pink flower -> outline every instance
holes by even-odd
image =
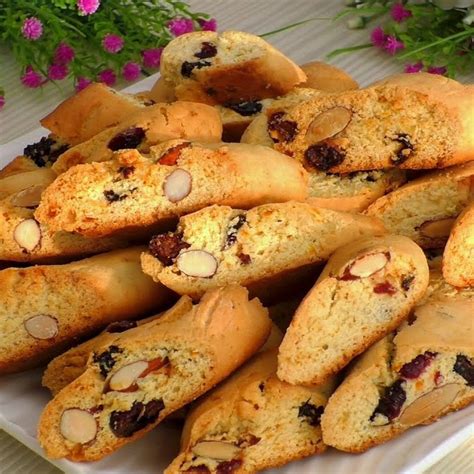
[[[4,107],[5,103],[5,97],[2,95],[0,95],[0,110]]]
[[[183,18],[175,18],[168,23],[168,27],[170,31],[174,36],[178,36],[194,31],[194,25],[192,20]]]
[[[216,31],[217,29],[217,23],[216,19],[212,18],[208,20],[203,19],[199,19],[198,21],[203,31]]]
[[[90,15],[96,12],[100,5],[100,0],[77,0],[77,7],[81,15]]]
[[[400,23],[412,16],[412,14],[410,10],[406,9],[404,5],[401,3],[396,3],[392,6],[391,10],[391,14],[392,18],[395,22]]]
[[[42,22],[37,18],[35,17],[25,18],[21,28],[22,34],[25,38],[29,40],[34,41],[38,40],[43,34],[43,27]]]
[[[106,51],[113,54],[117,53],[122,49],[124,45],[124,41],[122,37],[117,35],[111,34],[106,34],[103,39],[102,41],[102,45],[105,51]]]
[[[427,70],[428,73],[442,75],[446,74],[447,70],[446,67],[440,66],[430,66]]]
[[[33,88],[37,88],[41,86],[45,81],[39,73],[35,71],[34,70],[31,66],[27,66],[26,70],[22,77],[21,76],[21,81],[25,87]]]
[[[378,26],[372,31],[371,36],[371,41],[374,46],[382,48],[384,47],[387,36],[385,34],[382,28],[383,27]]]
[[[417,62],[419,63],[406,64],[404,69],[405,73],[416,73],[420,72],[423,68],[423,63],[421,62]]]
[[[79,77],[78,78],[75,87],[78,92],[84,89],[92,83],[93,82],[89,79],[81,76]]]
[[[112,86],[115,84],[116,80],[116,76],[113,70],[111,69],[106,69],[99,73],[98,77],[98,81],[104,83],[108,86]]]
[[[384,45],[384,49],[390,54],[393,55],[397,53],[400,50],[404,48],[404,46],[403,42],[398,40],[395,36],[390,35],[386,37],[386,41]]]
[[[68,74],[68,69],[66,65],[62,64],[51,64],[48,70],[48,78],[52,80],[61,80],[65,78]]]
[[[60,43],[56,49],[54,56],[54,62],[58,64],[68,64],[73,60],[75,56],[75,52],[74,51],[70,46],[65,43]]]
[[[164,48],[151,48],[153,49],[149,49],[142,51],[143,63],[145,67],[150,68],[156,68],[160,66],[160,61],[163,49]]]
[[[133,81],[137,79],[140,75],[141,73],[141,68],[139,64],[134,62],[128,62],[123,66],[122,73],[123,77],[128,81]]]

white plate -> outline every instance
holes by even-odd
[[[468,439],[474,432],[474,405],[464,410],[447,416],[433,425],[413,428],[399,438],[372,449],[363,454],[353,455],[330,450],[323,454],[270,471],[275,474],[300,474],[329,473],[333,474],[362,473],[418,473],[428,468]],[[91,463],[74,463],[67,461],[50,461],[56,466],[68,473],[75,473],[154,474],[162,472],[176,454],[178,449],[180,432],[178,426],[162,424],[139,441],[129,444],[116,453],[99,462]],[[49,399],[49,393],[40,385],[41,373],[40,369],[0,378],[0,427],[44,458],[44,454],[35,437],[37,422],[42,409]],[[43,129],[39,129],[0,147],[0,167],[4,166],[25,147],[48,132]],[[132,92],[149,89],[157,77],[152,76],[125,90]]]

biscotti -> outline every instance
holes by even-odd
[[[79,233],[86,236],[97,237],[154,225],[161,227],[172,219],[212,204],[221,204],[246,208],[265,203],[292,200],[304,200],[307,195],[307,174],[298,162],[269,148],[239,144],[228,144],[204,145],[182,141],[167,143],[153,150],[154,159],[143,157],[136,149],[117,153],[114,160],[101,163],[92,163],[74,167],[58,177],[45,191],[35,215],[39,222],[47,224],[54,231],[60,230]]]
[[[139,259],[142,247],[115,251],[64,265],[9,268],[0,271],[0,325],[2,336],[0,343],[0,373],[9,373],[40,365],[71,345],[80,338],[98,331],[111,322],[142,317],[159,308],[170,299],[171,293],[161,285],[155,283],[141,272]]]
[[[443,247],[446,242],[455,219],[468,203],[472,201],[474,189],[474,161],[442,170],[432,172],[412,181],[389,194],[380,198],[368,207],[365,213],[380,218],[389,232],[407,236],[424,248],[436,248]]]
[[[324,386],[308,388],[290,385],[276,378],[277,350],[273,349],[257,355],[231,377],[197,403],[188,416],[183,430],[180,453],[165,471],[166,474],[172,474],[196,472],[217,473],[228,472],[237,473],[255,473],[265,469],[282,465],[294,460],[323,452],[326,448],[321,438],[320,418],[334,384],[330,382]]]
[[[146,108],[122,120],[117,126],[108,128],[90,139],[64,152],[53,165],[54,171],[58,174],[62,173],[71,167],[81,163],[100,162],[110,160],[114,152],[123,149],[136,149],[141,152],[147,153],[151,146],[173,139],[181,139],[194,140],[202,142],[219,142],[222,134],[222,126],[219,114],[214,108],[206,105],[187,102],[175,102],[171,104],[156,104]]]
[[[0,170],[0,180],[12,176],[16,174],[37,170],[39,168],[29,157],[22,155],[17,156],[5,166]]]
[[[362,239],[340,248],[332,255],[316,283],[298,308],[280,346],[278,360],[278,377],[288,383],[310,385],[323,383],[327,378],[337,373],[355,357],[400,325],[424,294],[428,285],[429,275],[428,264],[421,248],[406,237],[391,235],[382,237]]]
[[[174,93],[179,100],[188,100],[211,104],[238,103],[283,95],[305,80],[306,76],[298,66],[260,37],[247,33],[235,31],[227,31],[220,33],[202,31],[182,35],[174,39],[164,49],[161,57],[160,72],[166,84],[175,89]]]
[[[271,324],[265,308],[256,300],[249,301],[247,291],[237,285],[208,292],[200,303],[184,314],[155,320],[119,335],[113,343],[102,346],[89,360],[86,371],[64,389],[46,406],[39,423],[38,438],[49,458],[65,457],[77,461],[98,460],[128,443],[141,437],[168,415],[200,396],[226,377],[259,349],[269,335]]]
[[[474,203],[471,202],[456,220],[452,229],[443,254],[442,267],[443,275],[447,282],[458,287],[474,286]]]
[[[36,205],[43,190],[55,180],[56,174],[49,168],[37,168],[33,170],[15,172],[4,177],[0,177],[0,200],[10,195],[19,193],[21,198],[26,194],[24,190],[28,190],[28,195],[35,195],[34,204],[28,207]]]
[[[91,354],[98,352],[101,347],[113,345],[115,340],[123,334],[132,329],[160,318],[160,320],[178,318],[190,311],[193,305],[190,297],[182,296],[171,308],[164,312],[141,320],[123,320],[110,323],[102,333],[74,347],[59,355],[50,361],[42,377],[42,385],[50,390],[53,396],[76,379],[86,371]]]
[[[300,66],[308,78],[296,87],[302,87],[311,88],[327,92],[340,92],[358,89],[359,87],[358,83],[347,73],[343,70],[332,65],[318,61],[311,61]]]
[[[102,83],[92,83],[84,89],[62,102],[50,113],[40,121],[41,125],[65,142],[73,146],[83,142],[89,139],[106,128],[117,125],[123,120],[144,108],[147,103],[136,98],[131,95],[118,92]]]
[[[279,287],[279,300],[292,296],[287,294],[299,272],[312,270],[327,259],[338,247],[363,236],[380,235],[385,230],[377,219],[313,207],[305,203],[289,202],[264,205],[245,211],[224,206],[212,206],[182,217],[175,232],[162,234],[153,237],[149,246],[149,251],[141,257],[144,271],[179,294],[186,294],[197,298],[209,289],[235,282],[250,288],[251,293],[267,300],[266,292]]]
[[[398,167],[404,169],[420,169],[441,168],[465,162],[472,158],[474,151],[474,120],[471,124],[466,105],[474,99],[474,89],[460,85],[461,90],[456,94],[447,95],[442,98],[431,89],[422,92],[406,86],[387,84],[362,90],[320,96],[299,105],[284,114],[274,114],[269,120],[268,125],[276,150],[289,154],[315,170],[341,173]]]
[[[161,75],[147,94],[150,99],[156,102],[167,103],[177,101],[174,93],[174,87],[170,84],[166,83]]]
[[[236,142],[240,141],[244,132],[251,122],[261,114],[267,114],[276,107],[279,110],[293,106],[320,95],[324,92],[310,88],[295,88],[283,96],[276,98],[272,98],[250,101],[245,101],[215,106],[219,112],[223,125],[223,140],[229,142]],[[264,145],[267,143],[254,143]]]
[[[474,401],[474,339],[472,317],[474,299],[460,290],[454,298],[438,297],[435,292],[429,300],[415,309],[413,316],[396,332],[381,340],[362,356],[344,381],[330,399],[322,417],[323,440],[327,444],[343,451],[359,452],[389,440],[415,425],[432,423],[445,414],[460,409]]]

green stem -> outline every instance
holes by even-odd
[[[342,54],[344,54],[363,49],[369,48],[373,46],[370,42],[366,44],[358,45],[351,47],[337,49],[333,51],[327,55],[327,59],[331,59]]]
[[[474,34],[474,28],[470,28],[470,29],[460,32],[438,40],[428,44],[420,47],[416,49],[400,55],[396,57],[399,59],[405,59],[427,49],[431,48],[450,41],[454,39],[459,39],[470,36],[470,35]]]
[[[261,38],[266,37],[272,35],[291,29],[295,27],[312,21],[319,20],[331,20],[331,18],[325,17],[316,17],[294,23],[278,29],[259,35]]]

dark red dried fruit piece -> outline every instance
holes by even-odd
[[[168,357],[162,358],[159,357],[152,360],[148,361],[148,368],[140,374],[139,378],[143,378],[147,376],[147,375],[151,373],[159,370],[164,367],[168,366],[170,363]]]
[[[414,323],[417,319],[417,317],[415,313],[412,313],[408,316],[407,321],[409,326],[413,325]]]
[[[250,116],[261,112],[263,107],[261,103],[257,101],[244,101],[239,103],[229,103],[225,104],[225,107],[229,108],[243,116]]]
[[[110,140],[108,144],[108,148],[113,151],[124,149],[136,149],[142,142],[145,137],[145,132],[142,128],[138,127],[131,127],[116,135]]]
[[[190,245],[182,240],[182,234],[175,234],[170,232],[153,236],[149,244],[149,252],[164,265],[169,266],[173,264],[174,260],[178,255],[180,251],[190,247]]]
[[[387,417],[389,421],[390,421],[399,416],[402,407],[406,399],[406,393],[402,386],[404,382],[401,378],[393,383],[390,387],[386,387],[385,392],[381,397],[377,406],[370,418],[370,421],[373,421],[377,414],[380,414]]]
[[[88,409],[87,411],[91,414],[93,415],[99,413],[103,410],[104,406],[103,405],[99,405]]]
[[[105,190],[103,193],[108,202],[111,203],[121,201],[128,197],[128,194],[124,193],[125,194],[119,194],[112,190]]]
[[[116,345],[111,345],[107,350],[99,354],[94,354],[93,358],[93,362],[97,363],[99,367],[101,375],[105,378],[114,366],[116,362],[114,358],[114,354],[118,354],[124,351]]]
[[[210,474],[210,471],[208,467],[204,465],[197,465],[199,466],[195,466],[191,467],[185,471],[183,471],[184,473],[189,474],[205,474],[209,473]]]
[[[58,143],[55,139],[48,137],[42,137],[39,142],[29,145],[24,148],[23,154],[29,158],[39,167],[44,167],[47,163],[51,164],[55,162],[60,155],[66,151],[70,147],[66,144]]]
[[[227,232],[226,241],[224,246],[224,250],[229,248],[236,242],[237,238],[237,234],[240,228],[244,225],[246,221],[246,216],[243,214],[241,214],[231,219],[228,227]]]
[[[268,131],[273,141],[276,142],[282,141],[289,142],[293,141],[296,135],[297,131],[297,123],[293,121],[283,120],[284,112],[275,112],[269,117],[268,122]]]
[[[237,256],[243,265],[247,265],[251,263],[251,259],[250,255],[241,252],[237,254]]]
[[[378,294],[385,294],[392,295],[396,293],[397,292],[396,288],[392,286],[390,282],[383,282],[385,283],[380,283],[374,286],[373,291]]]
[[[474,386],[474,366],[468,357],[464,355],[460,354],[456,356],[456,361],[454,365],[453,370],[466,380],[468,386]]]
[[[402,164],[404,162],[409,158],[411,154],[414,150],[414,147],[411,142],[409,134],[403,133],[399,133],[393,140],[401,144],[401,148],[397,151],[396,158],[392,158],[392,162],[396,165]]]
[[[242,464],[242,460],[235,459],[230,461],[225,461],[218,464],[216,472],[218,474],[233,474],[235,470],[237,470]]]
[[[109,333],[120,333],[133,328],[137,327],[137,322],[135,321],[128,320],[124,320],[122,321],[118,321],[110,323],[107,327],[105,331]]]
[[[311,426],[315,426],[319,424],[321,416],[324,411],[324,407],[322,406],[317,407],[316,405],[309,403],[309,399],[301,405],[298,409],[298,417],[303,417]]]
[[[308,164],[320,171],[327,171],[343,162],[345,158],[345,154],[339,150],[326,144],[311,145],[305,152],[304,156]]]
[[[203,42],[201,46],[201,50],[198,52],[194,54],[194,56],[200,59],[210,58],[216,56],[217,54],[217,49],[215,45],[213,43],[209,42]]]
[[[444,376],[440,373],[442,372],[437,371],[436,372],[434,375],[434,381],[437,386],[441,385],[444,381]]]
[[[402,366],[399,372],[402,377],[406,379],[414,379],[420,376],[424,371],[431,363],[434,358],[436,357],[437,353],[427,351],[423,354],[420,354],[417,356],[410,362]]]
[[[162,165],[167,165],[171,166],[176,165],[177,161],[180,158],[181,150],[192,146],[190,142],[185,142],[172,147],[165,151],[162,156],[158,159],[158,163]]]
[[[242,436],[239,440],[237,444],[238,447],[243,448],[244,448],[255,445],[262,439],[250,433],[245,434],[247,435]]]
[[[110,416],[109,423],[110,428],[116,437],[123,438],[132,436],[136,432],[155,422],[158,418],[160,413],[165,407],[163,400],[159,399],[160,400],[153,400],[145,404],[135,401],[129,411],[113,411]]]
[[[131,176],[132,176],[135,170],[135,167],[133,166],[125,166],[119,168],[118,171],[125,179],[127,179]]]
[[[181,67],[181,75],[185,77],[190,77],[192,73],[195,68],[199,69],[210,66],[212,64],[208,61],[200,61],[192,62],[184,61]]]
[[[408,291],[410,288],[415,278],[415,276],[413,275],[407,275],[403,277],[401,281],[401,288],[406,291]]]

